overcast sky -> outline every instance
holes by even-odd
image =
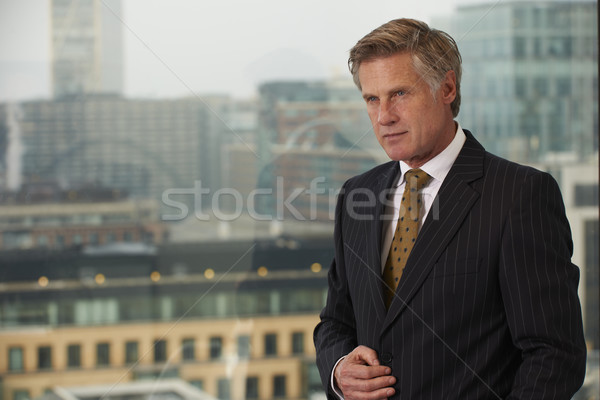
[[[238,97],[254,96],[257,83],[273,79],[314,79],[348,76],[346,65],[348,51],[357,40],[374,28],[391,19],[410,16],[430,23],[432,17],[450,14],[459,0],[369,0],[304,0],[297,2],[274,0],[231,0],[227,1],[183,0],[123,0],[122,14],[125,48],[125,95],[132,97],[172,97],[211,93],[223,93]],[[49,97],[49,79],[50,69],[49,0],[0,0],[0,101]]]

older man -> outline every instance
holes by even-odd
[[[453,38],[418,21],[400,18],[383,25],[360,40],[350,52],[349,67],[362,93],[377,139],[392,161],[347,181],[338,199],[335,228],[335,258],[330,269],[328,299],[315,332],[317,363],[329,397],[351,399],[570,399],[583,382],[586,355],[577,288],[580,270],[571,263],[572,240],[559,188],[551,175],[503,159],[486,152],[471,133],[454,121],[460,106],[461,57]]]

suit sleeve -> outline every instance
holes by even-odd
[[[522,352],[522,359],[508,399],[570,399],[582,384],[585,373],[586,351],[583,335],[581,310],[577,290],[579,279],[579,268],[570,262],[573,248],[569,225],[567,221],[560,191],[554,179],[549,174],[536,172],[527,177],[510,211],[504,228],[500,258],[500,285],[509,328],[515,345]]]
[[[338,197],[336,210],[334,236],[335,244],[335,256],[328,273],[328,283],[329,289],[326,304],[320,315],[321,322],[316,326],[314,333],[314,340],[316,351],[317,364],[328,399],[338,399],[331,387],[330,383],[332,371],[338,360],[349,353],[357,346],[356,327],[352,303],[348,288],[344,259],[342,220],[344,213],[344,186]]]

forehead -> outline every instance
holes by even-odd
[[[407,52],[403,52],[394,54],[390,56],[380,57],[369,59],[362,62],[359,68],[358,73],[359,80],[362,88],[374,85],[378,86],[386,83],[390,84],[399,81],[405,80],[414,83],[419,80],[419,76],[414,66],[412,55]]]

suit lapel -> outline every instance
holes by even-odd
[[[472,207],[479,197],[479,193],[472,189],[469,183],[483,175],[484,148],[473,138],[469,131],[464,131],[468,138],[441,187],[409,257],[404,273],[384,321],[383,329],[389,327],[398,315],[404,311],[412,298],[418,291],[439,257],[459,228]]]
[[[368,248],[376,250],[368,253],[370,258],[366,260],[368,265],[372,270],[369,276],[369,287],[374,307],[379,321],[383,321],[387,313],[384,300],[382,288],[381,266],[382,230],[383,224],[382,217],[385,207],[380,194],[391,187],[395,181],[399,173],[399,162],[392,162],[384,174],[380,175],[372,187],[374,193],[376,197],[376,204],[373,217],[375,221],[371,224],[367,224],[373,229],[367,236],[368,244]]]

